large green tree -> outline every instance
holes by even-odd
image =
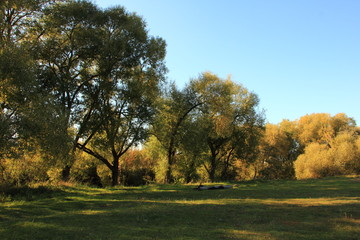
[[[121,156],[134,146],[147,139],[149,126],[155,114],[154,102],[159,94],[159,84],[163,80],[166,69],[163,61],[165,56],[165,43],[162,39],[149,36],[144,21],[136,15],[127,13],[121,6],[103,11],[99,28],[101,41],[98,57],[95,66],[98,82],[86,103],[89,105],[82,121],[84,128],[80,130],[76,140],[77,147],[102,161],[112,171],[112,185],[118,184],[120,178],[119,165]]]
[[[237,157],[245,157],[248,150],[253,149],[256,145],[259,131],[262,127],[263,123],[263,118],[262,114],[258,112],[257,108],[259,101],[257,95],[249,91],[241,85],[237,84],[229,79],[222,79],[211,73],[204,73],[201,77],[192,83],[194,87],[203,97],[205,103],[199,113],[198,120],[202,122],[202,126],[207,134],[205,140],[208,147],[209,157],[204,163],[205,168],[211,181],[227,178],[232,165],[232,161]]]
[[[108,128],[108,141],[113,144],[119,144],[118,140],[128,142],[128,138],[134,138],[132,142],[137,142],[139,139],[131,134],[124,135],[121,140],[114,137],[124,130],[124,126],[131,126],[127,131],[135,129],[140,125],[132,125],[135,118],[143,123],[141,127],[147,122],[146,114],[134,116],[131,112],[136,104],[148,110],[149,106],[146,102],[151,97],[155,96],[158,82],[162,77],[165,69],[162,61],[165,54],[165,44],[162,39],[149,37],[143,20],[137,16],[126,12],[124,8],[119,7],[110,9],[102,10],[87,1],[71,1],[67,3],[54,5],[46,10],[41,22],[36,30],[37,39],[34,39],[34,54],[38,64],[37,78],[43,90],[49,93],[58,107],[56,114],[59,118],[57,122],[61,124],[60,131],[67,136],[69,158],[63,172],[64,179],[68,178],[73,159],[73,153],[76,147],[90,153],[87,145],[96,134]],[[116,163],[122,152],[113,155],[115,159],[111,170],[115,172],[114,168],[118,168]]]
[[[38,91],[39,87],[36,83],[36,65],[31,55],[31,48],[28,44],[32,37],[32,32],[39,20],[43,15],[43,10],[56,1],[46,0],[6,0],[0,2],[0,94],[0,113],[1,139],[0,150],[8,149],[22,139],[27,139],[35,133],[34,124],[40,124],[39,120],[44,115],[44,107],[42,107],[42,112],[36,118],[29,121],[30,115],[35,116],[31,111],[36,106],[42,105],[44,98],[38,95]]]
[[[149,36],[145,23],[139,16],[127,12],[122,6],[103,10],[88,1],[16,0],[0,2],[0,16],[3,20],[0,25],[1,40],[0,63],[1,84],[0,95],[1,116],[0,120],[1,136],[1,148],[22,134],[29,136],[44,149],[64,162],[63,178],[68,180],[76,148],[91,154],[106,164],[114,174],[113,185],[118,183],[119,158],[132,146],[144,140],[147,136],[146,132],[154,114],[153,101],[159,93],[158,83],[163,80],[166,69],[164,64],[165,50],[165,41],[160,38]],[[109,160],[95,152],[105,150],[111,153],[113,159]],[[100,145],[96,140],[106,137]]]
[[[231,170],[232,162],[235,155],[244,157],[245,152],[256,145],[256,141],[250,140],[258,137],[259,128],[261,128],[263,119],[262,115],[257,112],[258,99],[256,95],[250,92],[243,87],[234,83],[229,79],[224,80],[211,73],[207,72],[202,74],[197,78],[192,80],[184,89],[180,91],[173,85],[167,95],[164,96],[160,102],[160,109],[157,119],[153,129],[155,135],[167,151],[167,167],[166,182],[171,182],[175,179],[172,173],[175,164],[185,173],[184,177],[185,181],[190,181],[192,177],[196,178],[196,170],[202,162],[208,173],[210,180],[215,181],[217,171],[219,177],[227,175]],[[206,161],[201,160],[209,153]],[[243,146],[251,142],[247,147]]]
[[[31,43],[34,57],[37,63],[37,81],[44,94],[48,94],[56,108],[53,113],[54,118],[48,120],[53,124],[57,124],[58,129],[57,139],[63,139],[62,150],[64,153],[65,166],[63,172],[63,177],[65,181],[69,176],[77,141],[84,130],[90,118],[95,100],[98,96],[99,74],[96,70],[96,61],[99,55],[101,44],[101,33],[99,28],[101,16],[101,12],[96,6],[89,2],[85,1],[72,1],[62,4],[55,4],[45,10],[44,15],[37,27],[33,32],[34,37]]]

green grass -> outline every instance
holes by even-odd
[[[129,188],[125,187],[102,189],[86,187],[64,187],[40,189],[26,189],[10,196],[0,195],[0,239],[193,239],[297,239],[328,239],[360,239],[360,179],[353,177],[338,177],[318,180],[247,182],[236,183],[234,189],[222,190],[193,191],[193,185],[155,185]]]

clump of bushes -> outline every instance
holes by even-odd
[[[0,162],[0,177],[3,183],[11,185],[21,186],[26,184],[38,182],[43,182],[48,180],[49,178],[47,174],[48,167],[47,164],[44,164],[43,157],[39,153],[35,152],[26,152],[20,155],[11,157],[3,158]]]
[[[123,157],[121,164],[121,184],[129,186],[138,186],[147,184],[151,183],[155,181],[155,162],[150,157],[145,155],[144,151],[134,149],[128,151]]]
[[[331,144],[310,143],[305,149],[304,154],[300,155],[295,162],[295,169],[297,179],[314,178],[319,178],[327,176],[331,176],[347,174],[360,174],[360,139],[355,135],[349,132],[345,132],[335,137]]]
[[[98,173],[98,161],[97,161],[88,155],[82,152],[81,152],[76,155],[76,160],[73,165],[71,171],[71,180],[82,184],[87,184],[98,187],[103,187],[102,181]]]

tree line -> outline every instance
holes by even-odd
[[[123,7],[101,9],[89,1],[55,0],[7,0],[1,2],[0,48],[0,180],[12,184],[25,184],[35,181],[73,180],[101,185],[106,184],[114,185],[121,184],[137,185],[153,182],[185,182],[254,179],[310,178],[341,174],[358,174],[360,170],[360,148],[359,131],[353,119],[345,115],[311,114],[294,121],[285,120],[278,124],[265,124],[265,115],[259,108],[259,96],[229,78],[223,79],[209,72],[202,73],[197,78],[191,79],[183,89],[167,81],[165,64],[166,44],[164,39],[149,35],[145,21],[136,14],[127,12]]]

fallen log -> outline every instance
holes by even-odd
[[[200,184],[198,187],[194,188],[194,190],[199,190],[197,191],[204,190],[210,190],[225,189],[230,189],[234,187],[231,185],[221,185],[209,186],[205,186]]]

